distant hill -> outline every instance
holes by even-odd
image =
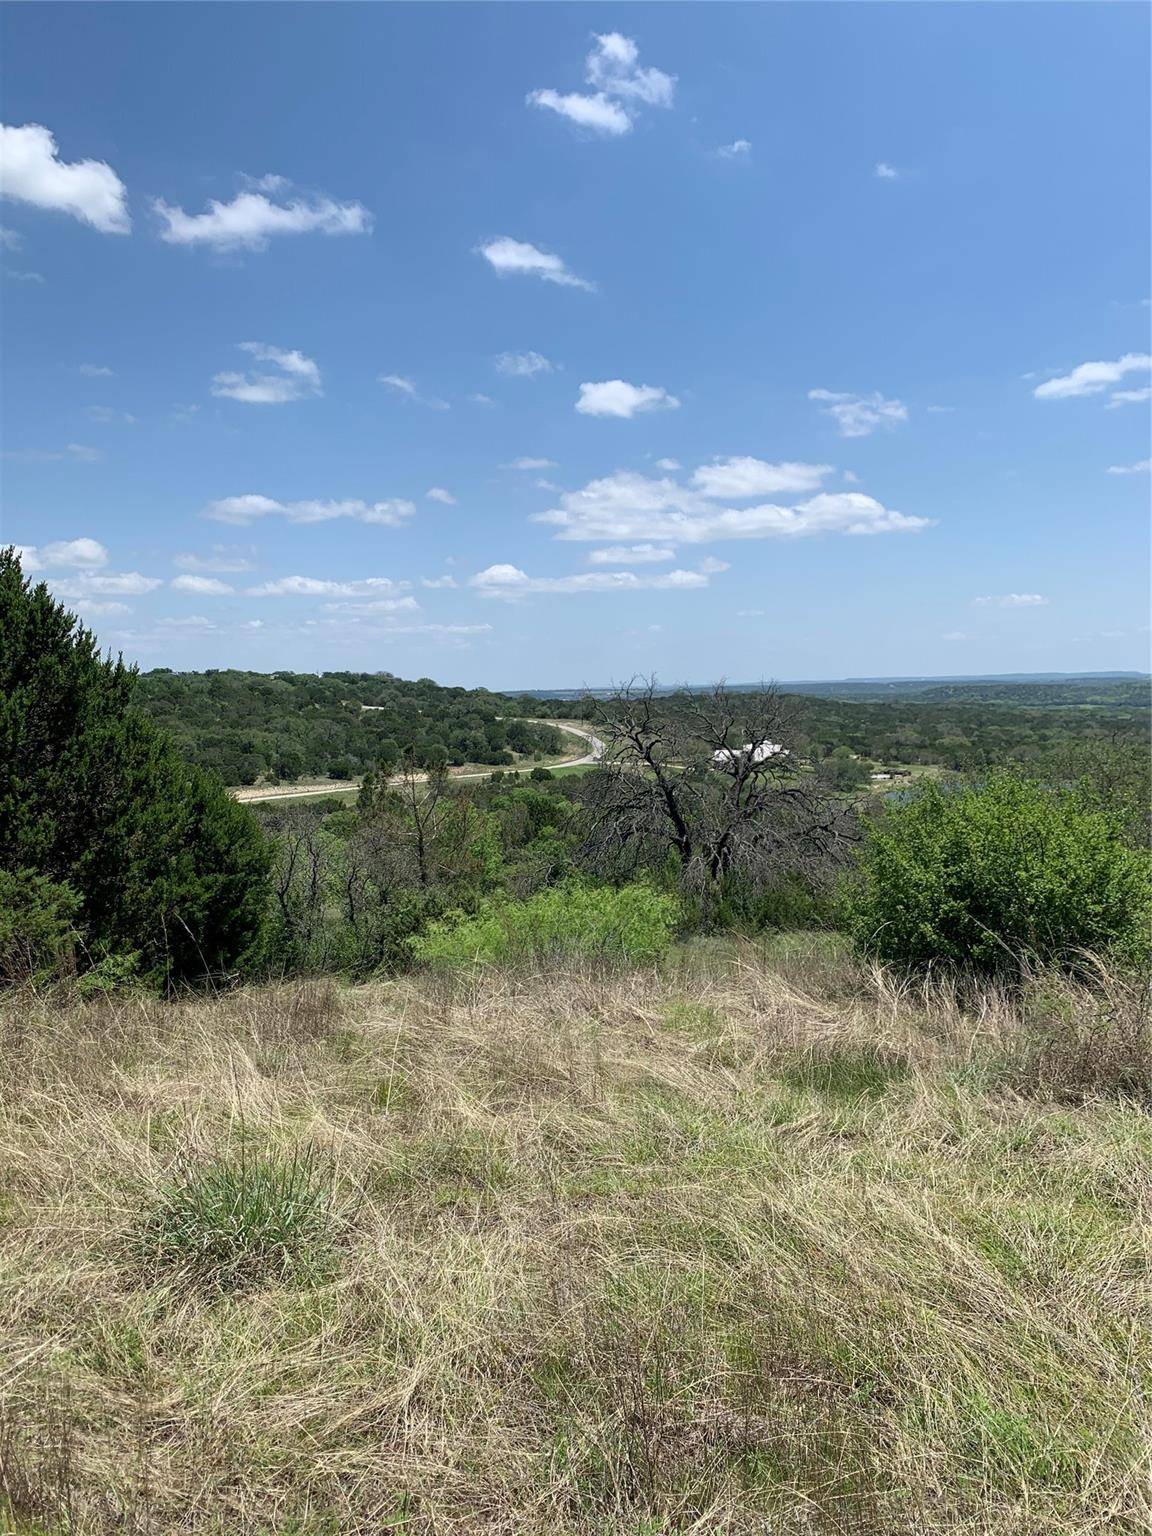
[[[781,691],[809,696],[862,701],[880,701],[889,699],[1026,704],[1036,707],[1087,704],[1130,708],[1147,706],[1152,698],[1152,675],[1131,671],[1110,672],[973,675],[938,677],[849,678],[834,680],[778,680]],[[509,690],[521,697],[568,700],[590,695],[601,697],[613,691],[608,687],[587,689],[533,690]],[[661,685],[657,691],[662,694],[705,691],[711,683]],[[761,683],[727,683],[729,690],[740,692],[759,688]]]

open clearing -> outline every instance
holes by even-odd
[[[1142,1107],[1116,1094],[1138,1049],[1139,1001],[1118,985],[1095,998],[1055,984],[1021,1004],[987,993],[964,1009],[944,990],[918,995],[867,976],[825,938],[794,936],[767,949],[696,943],[657,970],[615,975],[575,969],[451,979],[416,977],[351,990],[312,982],[184,1002],[7,1000],[0,1072],[0,1478],[12,1531],[287,1536],[500,1535],[1093,1536],[1147,1532],[1150,1125]]]

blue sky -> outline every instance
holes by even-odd
[[[491,687],[573,686],[654,671],[667,681],[1146,667],[1149,453],[1149,11],[1137,4],[31,5],[4,9],[3,532],[114,648],[145,666],[381,670]]]

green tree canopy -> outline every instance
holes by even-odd
[[[80,934],[91,955],[136,953],[145,976],[167,983],[229,973],[254,953],[267,900],[268,849],[254,819],[207,773],[184,762],[168,736],[136,711],[132,703],[135,672],[120,660],[101,656],[94,636],[41,585],[25,580],[15,550],[0,551],[0,868],[13,874],[29,871],[70,888],[79,899]]]

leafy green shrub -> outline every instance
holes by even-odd
[[[318,1268],[329,1247],[336,1219],[331,1179],[311,1153],[257,1155],[246,1150],[185,1169],[164,1192],[139,1238],[141,1256],[161,1266],[174,1268],[213,1290],[232,1290],[262,1282],[294,1278]]]
[[[71,888],[28,869],[10,872],[0,869],[0,983],[23,982],[73,969],[76,937],[75,925],[81,899]]]
[[[584,956],[640,963],[660,957],[670,945],[679,915],[677,900],[638,883],[617,889],[569,882],[537,892],[525,901],[486,901],[474,917],[455,914],[433,924],[409,942],[415,959],[439,969],[471,964],[512,963],[549,956]]]
[[[46,588],[26,581],[14,549],[0,550],[0,868],[16,876],[29,869],[77,895],[88,949],[93,956],[140,952],[142,974],[162,984],[230,973],[247,962],[255,950],[267,904],[269,851],[251,815],[210,775],[183,762],[169,737],[133,709],[136,674],[121,661],[101,656],[96,638]]]
[[[855,943],[862,952],[888,962],[916,967],[942,962],[969,965],[985,971],[1010,971],[1025,963],[1070,961],[1081,951],[1113,951],[1138,960],[1147,946],[1149,871],[1147,857],[1124,846],[1114,820],[1078,798],[1008,774],[996,774],[978,786],[955,789],[926,784],[902,804],[886,812],[869,830],[860,863],[859,878],[846,897],[846,915]]]

